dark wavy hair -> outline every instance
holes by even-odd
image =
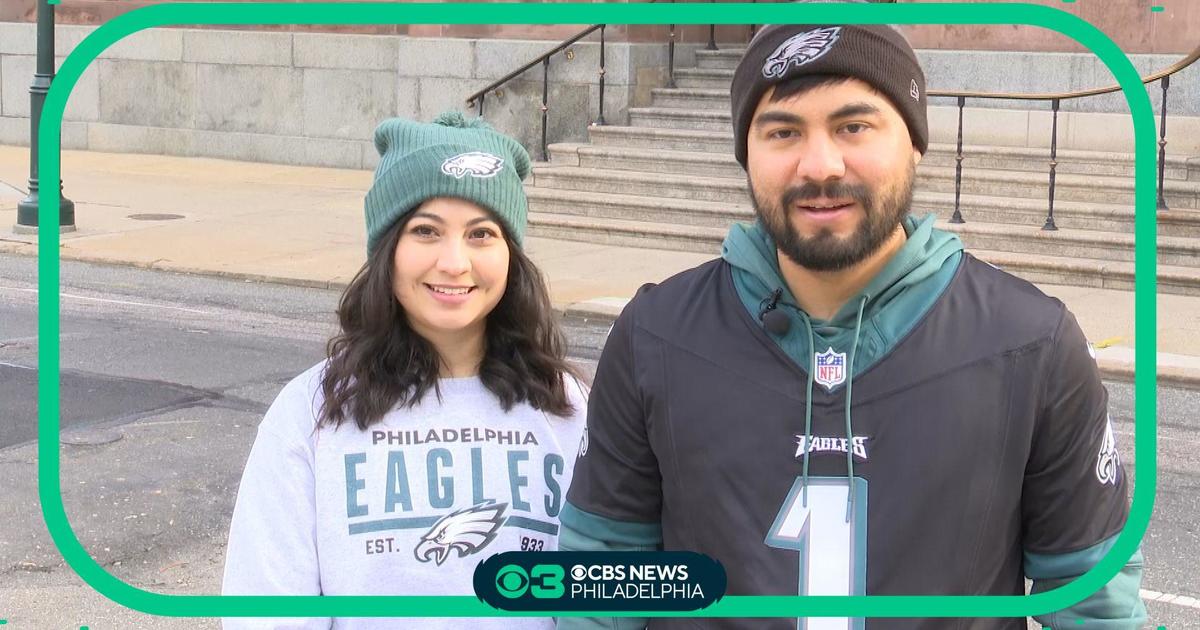
[[[394,254],[402,232],[414,214],[410,213],[390,227],[342,295],[337,312],[342,331],[326,344],[328,361],[322,377],[323,402],[317,425],[339,427],[350,418],[363,430],[376,423],[395,406],[416,406],[431,389],[441,399],[437,384],[441,363],[433,344],[413,330],[393,290]],[[556,320],[542,274],[510,236],[502,222],[497,221],[511,250],[505,293],[486,319],[485,351],[478,375],[483,385],[498,398],[505,412],[522,401],[549,414],[565,416],[574,411],[566,390],[565,376],[579,378],[579,373],[565,360],[567,342]]]

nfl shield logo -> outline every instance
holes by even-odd
[[[845,353],[837,353],[830,346],[825,352],[815,354],[816,369],[815,374],[815,381],[830,391],[836,386],[841,384],[845,381],[846,375],[845,369],[846,357]]]

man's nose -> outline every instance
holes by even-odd
[[[824,134],[812,134],[802,148],[803,154],[797,165],[797,175],[804,180],[821,183],[832,179],[841,179],[845,174],[844,157],[840,148],[833,139]]]

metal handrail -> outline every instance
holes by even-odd
[[[967,98],[981,99],[1051,101],[1052,123],[1049,169],[1048,213],[1042,229],[1048,231],[1058,230],[1054,218],[1055,187],[1056,181],[1058,116],[1062,100],[1101,95],[1120,91],[1122,86],[1115,84],[1110,86],[1070,92],[1031,94],[1027,93],[948,91],[929,90],[926,94],[931,97],[948,97],[957,99],[958,119],[955,174],[955,205],[949,223],[965,223],[960,205],[962,178],[963,146],[963,111]],[[1140,78],[1143,85],[1161,80],[1162,95],[1159,128],[1158,157],[1157,211],[1169,210],[1164,191],[1167,134],[1167,97],[1171,76],[1200,60],[1200,44],[1193,51],[1182,59],[1162,70]]]
[[[514,79],[539,64],[543,67],[541,111],[541,157],[543,161],[548,161],[548,147],[547,138],[549,103],[549,82],[548,78],[550,58],[599,29],[600,35],[600,66],[598,75],[599,85],[599,116],[592,124],[604,126],[605,52],[605,32],[606,24],[597,24],[589,27],[516,70],[467,98],[467,107],[473,107],[477,100],[479,105],[478,114],[483,117],[486,94]]]
[[[543,54],[500,79],[467,97],[466,101],[469,107],[473,107],[476,101],[481,101],[487,93],[493,91],[536,66],[543,63],[551,57],[569,47],[604,26],[603,24],[595,24],[585,29],[576,35],[564,41],[554,48]]]
[[[606,124],[604,118],[605,58],[605,32],[606,24],[595,24],[585,29],[500,79],[467,97],[466,102],[468,108],[473,108],[478,103],[478,113],[482,118],[487,92],[496,91],[502,86],[540,64],[543,68],[543,95],[540,109],[542,114],[541,137],[541,150],[543,162],[547,159],[547,118],[549,107],[548,73],[550,58],[598,30],[600,31],[600,66],[598,74],[599,89],[598,118],[592,123],[601,126]],[[671,25],[671,36],[670,51],[673,57],[674,43],[674,25]],[[647,4],[658,2],[656,0],[648,0]]]

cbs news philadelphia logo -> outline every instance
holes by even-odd
[[[722,567],[710,557],[690,552],[509,552],[493,556],[477,567],[474,578],[475,592],[485,602],[499,609],[515,611],[579,610],[598,611],[606,610],[625,611],[697,610],[709,606],[723,595],[726,587],[726,576]]]

